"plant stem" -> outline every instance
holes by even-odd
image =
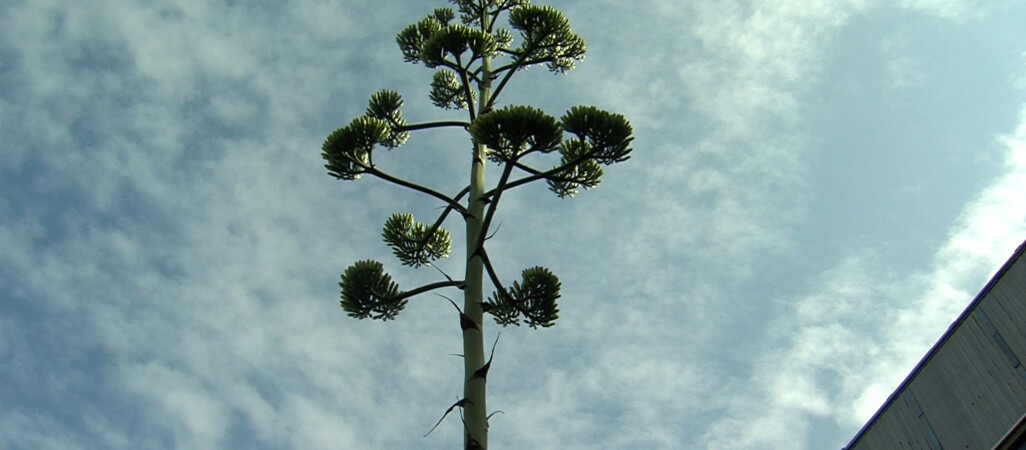
[[[481,235],[485,233],[483,222],[485,211],[484,193],[485,147],[476,144],[471,176],[471,190],[468,208],[466,239],[467,261],[465,278],[466,282],[464,312],[475,326],[464,328],[463,334],[465,373],[464,397],[467,401],[464,407],[465,435],[465,448],[474,448],[472,443],[476,443],[481,448],[487,448],[486,393],[485,379],[473,376],[485,363],[484,357],[483,314],[483,262],[481,256],[475,251]]]
[[[483,229],[485,214],[485,168],[487,147],[475,144],[473,152],[468,207],[466,241],[467,261],[465,279],[466,283],[464,312],[475,326],[464,327],[463,334],[465,373],[464,394],[465,404],[463,408],[465,425],[464,442],[464,449],[478,448],[487,449],[487,425],[486,378],[474,375],[485,365],[483,327],[483,261],[476,249],[481,236],[488,231]],[[481,61],[481,75],[478,86],[480,114],[486,114],[486,105],[490,104],[491,88],[491,64],[490,57],[486,56]],[[490,27],[489,16],[486,11],[482,11],[481,24],[482,29],[486,30]]]

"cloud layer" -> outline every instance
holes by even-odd
[[[574,104],[594,104],[628,115],[637,134],[632,161],[607,171],[603,185],[572,200],[559,200],[540,187],[522,187],[503,200],[503,217],[489,251],[506,279],[537,263],[551,267],[564,283],[559,325],[546,331],[489,328],[489,339],[501,331],[490,379],[493,446],[515,448],[815,448],[844,445],[1026,235],[1026,132],[1021,105],[1022,50],[1002,37],[1019,5],[949,1],[851,2],[557,2],[590,44],[588,59],[564,78],[530,70],[507,91],[509,102],[538,104],[557,116]],[[424,102],[429,71],[403,64],[390,37],[429,10],[412,2],[310,1],[295,3],[110,0],[88,3],[10,1],[0,7],[0,398],[0,446],[51,448],[439,448],[461,439],[455,416],[421,439],[461,391],[458,316],[442,297],[418,296],[398,320],[385,324],[352,320],[338,310],[337,275],[356,259],[380,259],[405,288],[436,279],[437,271],[403,271],[379,240],[380,225],[393,210],[430,218],[439,205],[371,179],[342,184],[325,175],[318,149],[326,133],[361,113],[372,91],[397,88],[407,99],[406,117],[418,121],[440,117]],[[467,159],[460,131],[417,133],[406,145],[378,161],[398,174],[453,192],[461,188]],[[920,52],[920,42],[951,33],[978,40],[995,75],[973,89],[977,104],[939,94],[960,79],[944,67],[974,47]],[[923,128],[943,136],[968,134],[950,146],[912,145]],[[897,153],[942,172],[895,169],[894,179],[883,175]],[[916,109],[921,98],[935,98],[934,111],[962,104],[977,120]],[[876,134],[846,147],[859,155],[844,156],[846,128]],[[460,273],[459,256],[437,264],[445,272]],[[886,127],[870,119],[887,113],[903,119]],[[850,54],[882,68],[848,64]]]

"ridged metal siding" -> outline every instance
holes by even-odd
[[[851,450],[902,449],[991,449],[1016,424],[1026,411],[1026,312],[1026,242],[1015,253],[879,411],[846,448]]]

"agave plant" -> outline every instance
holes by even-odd
[[[400,93],[386,89],[371,95],[366,113],[328,135],[321,149],[328,173],[340,180],[355,180],[366,174],[427,195],[443,203],[443,210],[431,224],[419,222],[409,213],[395,213],[385,222],[382,237],[401,264],[418,268],[450,255],[451,235],[443,226],[454,210],[464,223],[467,255],[464,279],[448,278],[410,290],[401,290],[377,260],[356,261],[341,275],[341,306],[348,315],[360,319],[394,320],[412,296],[443,288],[462,289],[464,300],[462,308],[457,305],[463,337],[464,393],[449,409],[462,408],[465,448],[487,448],[486,380],[492,357],[485,359],[483,314],[489,314],[502,326],[525,324],[532,328],[553,326],[557,318],[561,284],[557,276],[543,266],[523,269],[520,280],[505,284],[490,259],[485,245],[502,196],[516,187],[542,180],[562,199],[599,185],[604,167],[628,160],[631,152],[632,127],[624,117],[592,106],[573,106],[558,119],[526,104],[499,106],[498,99],[515,74],[531,66],[542,66],[559,75],[571,70],[585,56],[585,41],[572,31],[568,20],[553,7],[532,5],[528,0],[449,0],[457,8],[440,8],[401,31],[395,38],[405,61],[435,70],[428,97],[437,108],[467,111],[466,121],[407,122],[401,113],[404,102]],[[450,127],[466,130],[473,149],[468,186],[452,196],[418,183],[393,176],[374,163],[374,151],[380,147],[391,149],[404,145],[413,131]],[[537,168],[524,162],[527,154],[558,155],[551,168]],[[489,188],[484,175],[489,162],[498,166],[499,178]],[[486,279],[494,289],[487,300],[484,295]],[[506,17],[508,28],[498,25],[500,17]]]

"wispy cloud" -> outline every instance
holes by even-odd
[[[736,405],[732,418],[712,426],[709,440],[711,447],[750,448],[800,448],[806,446],[814,422],[827,418],[853,433],[877,410],[900,382],[1026,236],[1026,201],[1020,193],[1026,191],[1026,121],[1011,135],[999,139],[1006,148],[1005,173],[984,190],[967,206],[960,219],[952,227],[948,239],[933,257],[932,268],[924,272],[895,269],[892,263],[872,249],[856,250],[835,267],[825,271],[807,296],[785,300],[791,311],[775,320],[766,355],[753,371],[748,391],[758,406],[748,402]]]
[[[86,442],[98,447],[434,448],[459,440],[455,416],[426,439],[419,438],[460,393],[458,316],[443,298],[417,297],[397,321],[386,324],[355,321],[338,310],[337,274],[356,259],[380,258],[406,288],[436,276],[432,270],[404,271],[379,241],[380,225],[393,208],[431,216],[438,206],[371,180],[343,184],[324,175],[318,149],[326,133],[363,111],[368,94],[380,88],[399,89],[407,99],[410,120],[430,120],[423,87],[431,71],[403,64],[391,37],[431,9],[415,2],[307,1],[296,4],[107,1],[91,4],[44,0],[0,6],[0,187],[0,267],[0,361],[4,412],[0,414],[0,444],[73,449]],[[641,2],[607,2],[567,2],[567,14],[593,50],[579,69],[563,78],[531,72],[508,93],[547,105],[595,104],[628,115],[637,130],[634,159],[607,172],[605,184],[572,200],[558,200],[541,188],[523,188],[503,201],[503,223],[491,244],[505,279],[534,264],[550,265],[565,283],[560,326],[550,330],[503,329],[491,375],[494,443],[512,447],[798,447],[809,443],[816,419],[857,425],[933,337],[889,335],[890,325],[943,327],[1003,257],[1022,223],[1023,129],[1004,140],[1011,152],[1007,173],[972,204],[929,270],[891,273],[886,252],[871,247],[851,250],[832,268],[807,281],[771,260],[794,256],[795,226],[809,216],[809,160],[816,157],[804,107],[822,67],[823,54],[852,16],[880,2]],[[456,132],[428,132],[380,160],[402,174],[458,190],[466,157]],[[767,273],[789,275],[776,283],[805,287],[763,287]],[[456,257],[437,266],[453,273],[462,265]]]

